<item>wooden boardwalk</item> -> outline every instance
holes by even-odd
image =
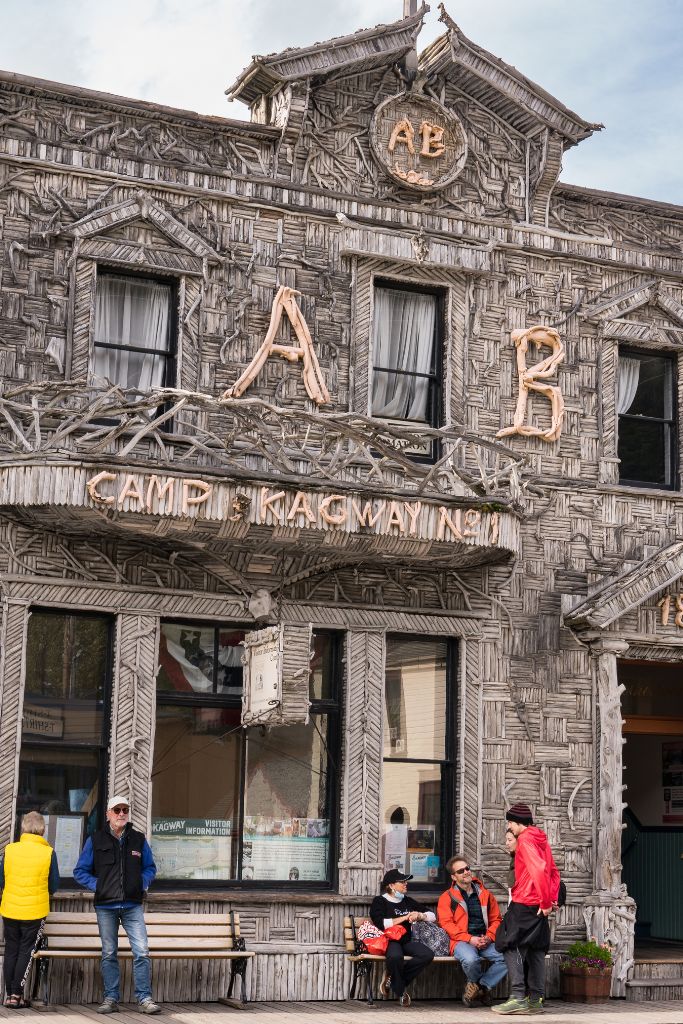
[[[162,1014],[155,1018],[161,1024],[167,1019],[182,1024],[221,1024],[221,1020],[232,1021],[251,1019],[259,1024],[286,1024],[286,1020],[322,1020],[327,1024],[406,1024],[413,1020],[425,1024],[449,1024],[456,1021],[472,1024],[492,1024],[503,1019],[484,1008],[467,1009],[458,1001],[430,1001],[414,1003],[409,1009],[402,1009],[394,1002],[377,1004],[372,1009],[362,1001],[348,1002],[285,1002],[253,1003],[244,1011],[216,1003],[200,1003],[164,1004]],[[599,1006],[586,1006],[551,1000],[542,1019],[557,1024],[576,1024],[580,1021],[602,1024],[683,1024],[683,1001],[636,1003],[614,1000]],[[95,1004],[55,1006],[46,1011],[41,1009],[9,1010],[0,1007],[0,1018],[12,1017],[16,1022],[49,1014],[60,1019],[56,1024],[101,1024],[103,1018],[95,1013]],[[141,1016],[132,1004],[124,1004],[121,1011],[113,1020],[114,1024],[140,1024]]]

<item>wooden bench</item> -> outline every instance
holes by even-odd
[[[239,914],[231,912],[220,914],[145,913],[145,920],[148,936],[150,957],[156,959],[178,958],[187,959],[230,959],[232,963],[227,996],[218,1000],[233,1005],[232,993],[235,977],[240,976],[240,1007],[246,1006],[245,974],[248,960],[256,954],[246,950],[244,941],[240,936]],[[42,986],[44,1006],[49,1004],[49,967],[51,959],[78,958],[101,958],[101,947],[96,914],[92,912],[55,912],[48,915],[39,945],[32,956],[37,965],[33,993],[34,999]],[[132,954],[128,938],[121,927],[119,933],[119,957],[131,960]]]
[[[365,951],[365,946],[357,937],[357,930],[356,917],[352,916],[344,918],[345,946],[349,958],[353,966],[353,974],[349,996],[350,1000],[355,997],[356,985],[360,978],[366,978],[366,992],[368,1005],[374,1005],[373,966],[375,962],[385,962],[385,956],[371,954]],[[461,971],[460,963],[452,956],[445,957],[435,957],[432,963],[447,963]],[[358,919],[359,921],[368,920],[367,915]]]

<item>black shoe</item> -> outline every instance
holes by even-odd
[[[411,998],[408,992],[404,991],[399,998],[399,1002],[401,1007],[408,1008],[411,1004]]]
[[[492,996],[490,988],[484,986],[480,986],[480,993],[479,997],[481,1005],[488,1007],[492,1006]]]

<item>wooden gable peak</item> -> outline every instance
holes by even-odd
[[[678,580],[683,576],[683,541],[677,541],[659,550],[632,568],[601,586],[564,616],[564,625],[576,631],[595,629],[604,630],[615,621]]]
[[[616,295],[601,298],[583,308],[582,316],[586,319],[602,322],[624,317],[647,305],[657,308],[663,312],[678,326],[683,326],[683,306],[664,290],[660,281],[653,279],[649,279]]]
[[[169,240],[198,258],[218,262],[221,258],[214,248],[201,237],[188,229],[182,222],[143,191],[139,191],[135,196],[92,212],[69,226],[63,233],[82,240],[105,233],[114,228],[139,220],[152,224]]]
[[[293,48],[263,56],[254,56],[250,64],[225,91],[230,100],[238,99],[250,105],[263,96],[268,96],[277,91],[285,84],[313,77],[324,77],[332,73],[357,71],[359,73],[394,64],[413,49],[424,18],[430,7],[424,2],[415,13],[396,22],[385,24],[303,47]]]
[[[605,125],[586,121],[537,84],[527,78],[515,68],[468,39],[446,10],[444,3],[439,3],[440,19],[446,26],[447,31],[423,51],[419,59],[420,70],[427,74],[448,76],[456,71],[458,87],[467,95],[471,95],[519,133],[527,137],[544,128],[560,137],[565,149],[601,130]]]

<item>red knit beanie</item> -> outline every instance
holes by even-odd
[[[530,807],[523,803],[515,803],[510,807],[505,816],[506,820],[528,826],[533,824],[533,816]]]

